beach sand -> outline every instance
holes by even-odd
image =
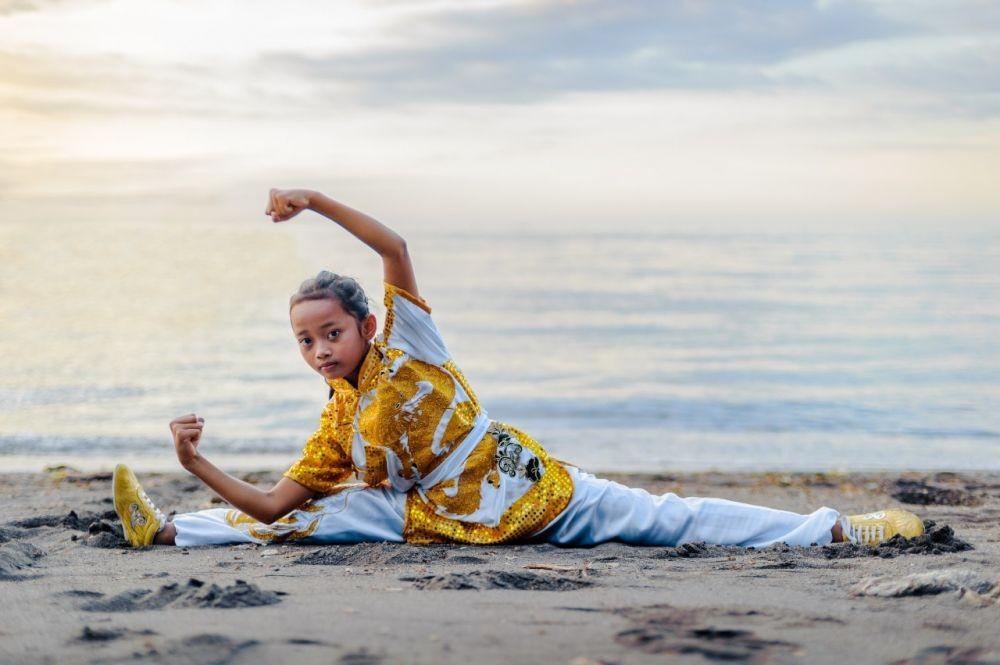
[[[1000,474],[754,474],[730,473],[606,476],[654,492],[720,497],[806,512],[824,504],[849,513],[901,505],[934,522],[934,539],[871,551],[848,546],[751,550],[728,547],[635,548],[615,543],[587,549],[561,549],[547,545],[478,547],[366,544],[349,546],[249,545],[197,548],[157,547],[142,551],[118,548],[110,495],[110,474],[62,472],[0,475],[0,662],[7,663],[384,663],[636,663],[730,661],[750,663],[1000,663]],[[195,478],[178,473],[141,474],[146,490],[164,510],[180,512],[221,505]],[[267,486],[276,473],[252,473],[245,478]]]

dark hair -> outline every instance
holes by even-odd
[[[323,270],[314,277],[303,281],[297,291],[290,297],[289,308],[303,301],[310,300],[333,299],[338,301],[346,311],[359,321],[363,321],[369,314],[369,301],[364,291],[360,285],[354,278],[338,275],[329,271]]]

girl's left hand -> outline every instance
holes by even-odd
[[[265,214],[269,215],[273,222],[280,222],[289,220],[303,210],[308,209],[310,204],[311,191],[303,189],[280,189],[272,188],[269,193],[269,200]]]

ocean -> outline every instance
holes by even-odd
[[[1000,234],[987,232],[753,233],[683,232],[612,225],[602,230],[576,230],[561,228],[405,228],[421,290],[454,357],[492,417],[529,431],[556,456],[595,471],[1000,469]],[[62,461],[82,467],[105,468],[120,458],[148,468],[176,468],[167,422],[192,411],[207,419],[201,451],[231,468],[290,464],[315,426],[327,395],[324,381],[301,360],[287,319],[287,299],[301,280],[324,268],[358,277],[382,315],[380,259],[336,226],[314,218],[274,226],[268,222],[4,222],[0,227],[0,470],[33,470]]]

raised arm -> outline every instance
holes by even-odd
[[[310,209],[334,221],[382,256],[385,281],[419,297],[415,276],[405,240],[395,232],[368,215],[335,200],[319,192],[302,189],[271,189],[266,212],[274,222],[287,221],[303,210]]]

